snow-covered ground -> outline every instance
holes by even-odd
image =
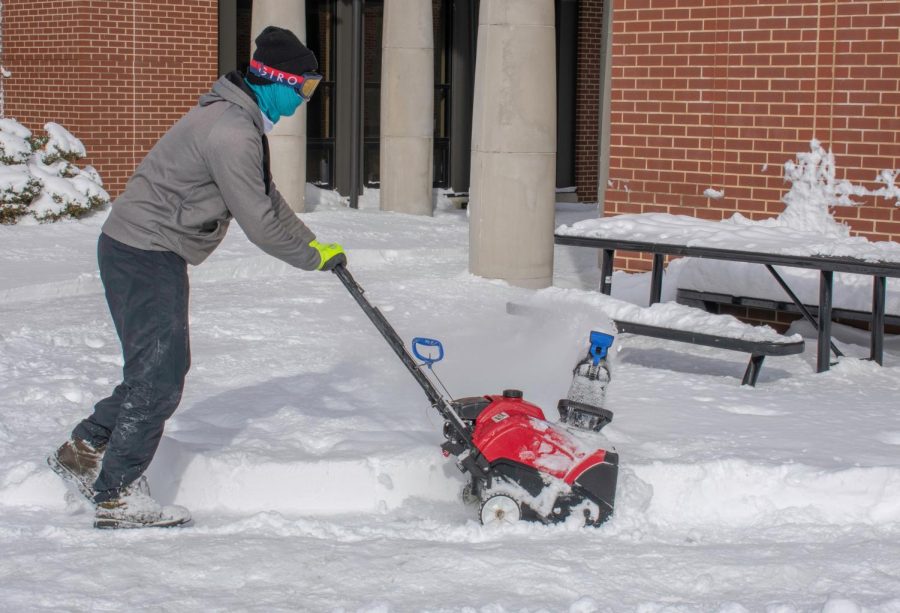
[[[806,354],[767,359],[756,388],[739,386],[748,355],[640,337],[617,338],[607,405],[616,415],[597,445],[613,445],[621,457],[616,515],[601,528],[525,525],[486,529],[457,497],[462,477],[439,452],[441,422],[419,389],[338,281],[331,274],[298,272],[254,249],[236,226],[209,262],[191,270],[193,365],[183,399],[148,474],[157,498],[191,507],[196,522],[185,529],[106,532],[93,530],[89,509],[71,497],[43,460],[120,377],[120,354],[97,277],[94,250],[102,216],[47,226],[0,227],[0,610],[123,611],[460,611],[489,613],[555,611],[838,613],[900,612],[900,341],[888,338],[884,368],[863,360],[867,334],[837,327],[838,344],[849,355],[827,373],[815,374],[815,339],[808,329]],[[591,329],[608,327],[606,316],[553,296],[559,317],[507,316],[507,302],[528,302],[536,293],[471,276],[467,271],[467,222],[464,212],[443,208],[433,219],[323,205],[303,217],[322,239],[346,245],[355,277],[402,335],[442,338],[448,357],[435,368],[452,394],[463,397],[518,387],[553,419],[557,399],[564,396]],[[587,291],[598,283],[597,255],[586,249],[557,247],[555,285]],[[618,298],[646,297],[646,277],[616,275],[614,291]],[[558,205],[559,225],[596,217],[596,207]]]

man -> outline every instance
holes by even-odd
[[[272,183],[266,134],[282,116],[291,116],[304,100],[308,100],[321,78],[314,54],[289,30],[268,26],[259,36],[247,76],[235,71],[217,80],[196,106],[171,128],[149,152],[113,205],[98,242],[98,260],[106,297],[124,355],[123,381],[73,431],[70,439],[47,459],[51,467],[96,505],[95,528],[162,526],[182,524],[191,518],[183,507],[162,507],[151,498],[143,473],[153,459],[166,422],[179,404],[190,361],[188,322],[188,289],[187,264],[198,265],[220,244],[233,217],[252,241],[264,251],[302,270],[330,270],[347,259],[340,245],[319,243],[313,233],[296,217]]]

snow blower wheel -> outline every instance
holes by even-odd
[[[504,494],[495,494],[489,498],[482,504],[480,516],[481,522],[484,526],[507,524],[511,525],[516,523],[521,519],[522,515],[521,508],[518,502],[509,496]]]
[[[460,492],[460,498],[464,505],[475,505],[481,503],[481,498],[476,492],[471,481],[468,481],[462,488]]]

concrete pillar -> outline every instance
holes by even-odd
[[[552,284],[556,157],[556,98],[554,0],[481,0],[474,96],[472,149],[472,175],[469,200],[470,226],[469,268],[472,273],[483,277],[501,279],[520,287],[539,288]]]
[[[382,210],[424,215],[432,215],[434,104],[434,51],[432,19],[432,3],[419,0],[384,0],[380,133],[380,206]]]
[[[273,179],[279,191],[293,210],[302,213],[305,209],[306,159],[306,110],[304,102],[292,117],[282,117],[268,136],[270,146],[271,168]],[[302,41],[306,43],[305,0],[254,0],[252,7],[251,40],[254,40],[266,26],[273,25],[291,30]],[[255,50],[255,43],[251,43],[251,55]]]

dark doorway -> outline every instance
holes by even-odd
[[[307,45],[316,55],[319,62],[319,72],[323,75],[323,79],[309,103],[307,110],[307,181],[317,186],[325,188],[333,188],[335,180],[335,98],[337,91],[335,76],[335,33],[336,29],[335,0],[306,0]]]

